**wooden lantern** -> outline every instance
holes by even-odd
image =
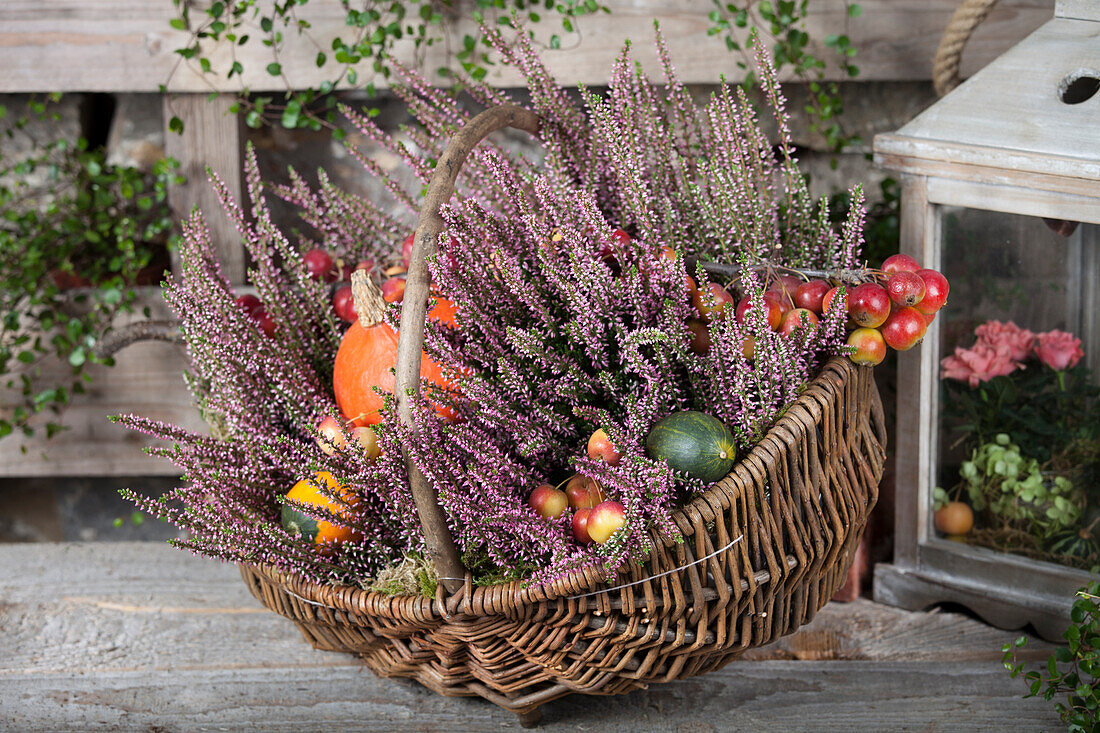
[[[1098,577],[1087,571],[938,537],[932,523],[933,487],[950,485],[947,466],[958,454],[944,428],[940,360],[957,346],[973,344],[973,326],[987,319],[1010,320],[1035,332],[1058,328],[1080,336],[1094,381],[1100,371],[1100,69],[1100,4],[1083,0],[1059,0],[1053,19],[895,133],[875,137],[875,164],[901,175],[901,251],[946,274],[952,286],[949,302],[930,327],[922,349],[899,360],[895,562],[875,568],[874,599],[917,610],[942,601],[963,604],[997,627],[1016,628],[1031,623],[1046,638],[1059,638],[1067,624],[1075,590]]]

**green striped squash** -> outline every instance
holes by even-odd
[[[653,427],[646,439],[646,451],[652,458],[667,461],[670,468],[701,480],[708,484],[713,483],[724,477],[732,470],[736,457],[736,449],[733,434],[722,422],[707,414],[697,411],[683,411],[669,414]]]
[[[287,504],[283,504],[281,508],[281,522],[283,527],[292,534],[298,535],[311,542],[315,542],[319,531],[318,520]]]

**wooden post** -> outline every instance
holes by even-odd
[[[207,168],[220,175],[231,193],[239,200],[242,192],[243,166],[241,123],[238,116],[228,111],[235,97],[225,94],[210,100],[205,94],[179,94],[164,96],[165,147],[167,155],[180,161],[180,173],[188,179],[184,184],[172,187],[169,193],[170,206],[176,218],[186,218],[194,207],[200,208],[210,230],[224,272],[232,284],[244,283],[246,268],[246,258],[239,234],[223,211],[207,175]],[[169,121],[178,116],[184,124],[183,134],[179,134],[168,129]]]
[[[936,350],[929,340],[925,341],[918,358],[898,359],[898,396],[895,452],[896,457],[894,556],[896,564],[914,568],[919,560],[918,543],[927,536],[928,503],[925,487],[927,472],[932,470],[927,453],[931,436],[931,406],[922,390],[922,361],[927,361],[926,356],[935,356]],[[927,179],[922,176],[903,175],[900,218],[900,251],[935,268],[934,260],[930,257],[929,242],[934,233],[934,215],[927,201]]]

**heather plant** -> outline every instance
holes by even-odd
[[[154,450],[178,462],[190,482],[160,500],[131,496],[141,508],[190,530],[181,547],[233,561],[270,564],[313,580],[369,584],[381,569],[423,555],[424,548],[403,462],[404,448],[436,489],[459,548],[484,581],[523,578],[543,583],[573,569],[596,566],[609,574],[648,555],[655,535],[678,539],[672,512],[704,486],[645,454],[644,439],[656,420],[687,407],[710,413],[730,427],[741,450],[750,449],[812,377],[825,358],[843,350],[844,300],[838,297],[819,325],[782,336],[767,327],[761,274],[785,267],[852,268],[861,247],[862,209],[857,205],[838,233],[831,228],[826,203],[813,203],[797,167],[774,69],[760,56],[761,78],[780,130],[775,154],[742,91],[726,87],[697,110],[676,77],[658,33],[666,84],[659,89],[631,62],[628,45],[616,64],[606,96],[585,90],[579,106],[550,78],[525,34],[508,45],[496,31],[484,30],[501,54],[524,73],[541,123],[546,159],[534,162],[487,141],[466,161],[452,200],[442,211],[446,227],[430,266],[435,292],[455,304],[457,328],[428,320],[424,348],[446,371],[454,390],[424,388],[409,427],[400,423],[392,396],[386,399],[377,435],[382,454],[369,460],[348,430],[342,446],[318,444],[314,430],[323,416],[339,417],[331,391],[332,365],[342,332],[323,285],[306,276],[301,255],[319,243],[346,259],[395,260],[394,246],[410,228],[417,199],[391,180],[386,188],[409,209],[409,219],[397,220],[378,205],[341,194],[323,177],[316,190],[295,174],[285,186],[264,187],[251,152],[247,162],[251,218],[217,186],[255,264],[250,276],[274,323],[269,336],[239,306],[216,261],[200,214],[185,225],[181,278],[166,289],[166,297],[180,317],[191,357],[194,394],[217,435],[200,436],[130,415],[125,423],[173,442]],[[405,68],[400,93],[421,125],[406,131],[418,151],[399,145],[366,115],[344,111],[364,137],[397,155],[426,183],[450,133],[470,116],[464,107]],[[592,478],[625,507],[626,526],[605,545],[578,545],[565,528],[569,518],[545,519],[528,506],[527,496],[539,482],[555,483],[575,472]],[[319,548],[281,527],[278,510],[290,485],[319,471],[329,471],[348,492],[319,487],[339,511],[295,505],[301,512],[349,526],[365,539]],[[700,259],[740,264],[736,285],[753,303],[744,320],[712,318],[707,352],[692,351],[688,320],[698,316],[685,284],[690,275],[705,294],[710,278]],[[301,208],[317,239],[293,242],[272,224],[264,198],[270,190]],[[585,457],[583,443],[595,428],[603,428],[623,457],[615,466]],[[508,101],[504,94],[471,78],[465,91],[484,106]],[[400,305],[390,305],[384,318],[396,328]],[[443,402],[458,419],[444,419],[435,407]],[[355,152],[372,173],[381,174],[368,158]]]

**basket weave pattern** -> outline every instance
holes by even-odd
[[[378,675],[412,678],[443,695],[476,695],[523,716],[547,701],[570,693],[615,694],[720,668],[749,648],[764,645],[810,621],[842,584],[877,494],[885,457],[885,422],[871,370],[834,357],[768,433],[726,476],[673,515],[683,535],[682,544],[653,535],[654,549],[646,565],[629,568],[608,585],[595,570],[578,571],[544,587],[525,587],[519,582],[475,588],[468,574],[460,591],[447,596],[441,583],[436,598],[384,595],[355,588],[317,585],[264,567],[240,566],[249,589],[266,607],[294,621],[307,640],[319,649],[355,653]]]

